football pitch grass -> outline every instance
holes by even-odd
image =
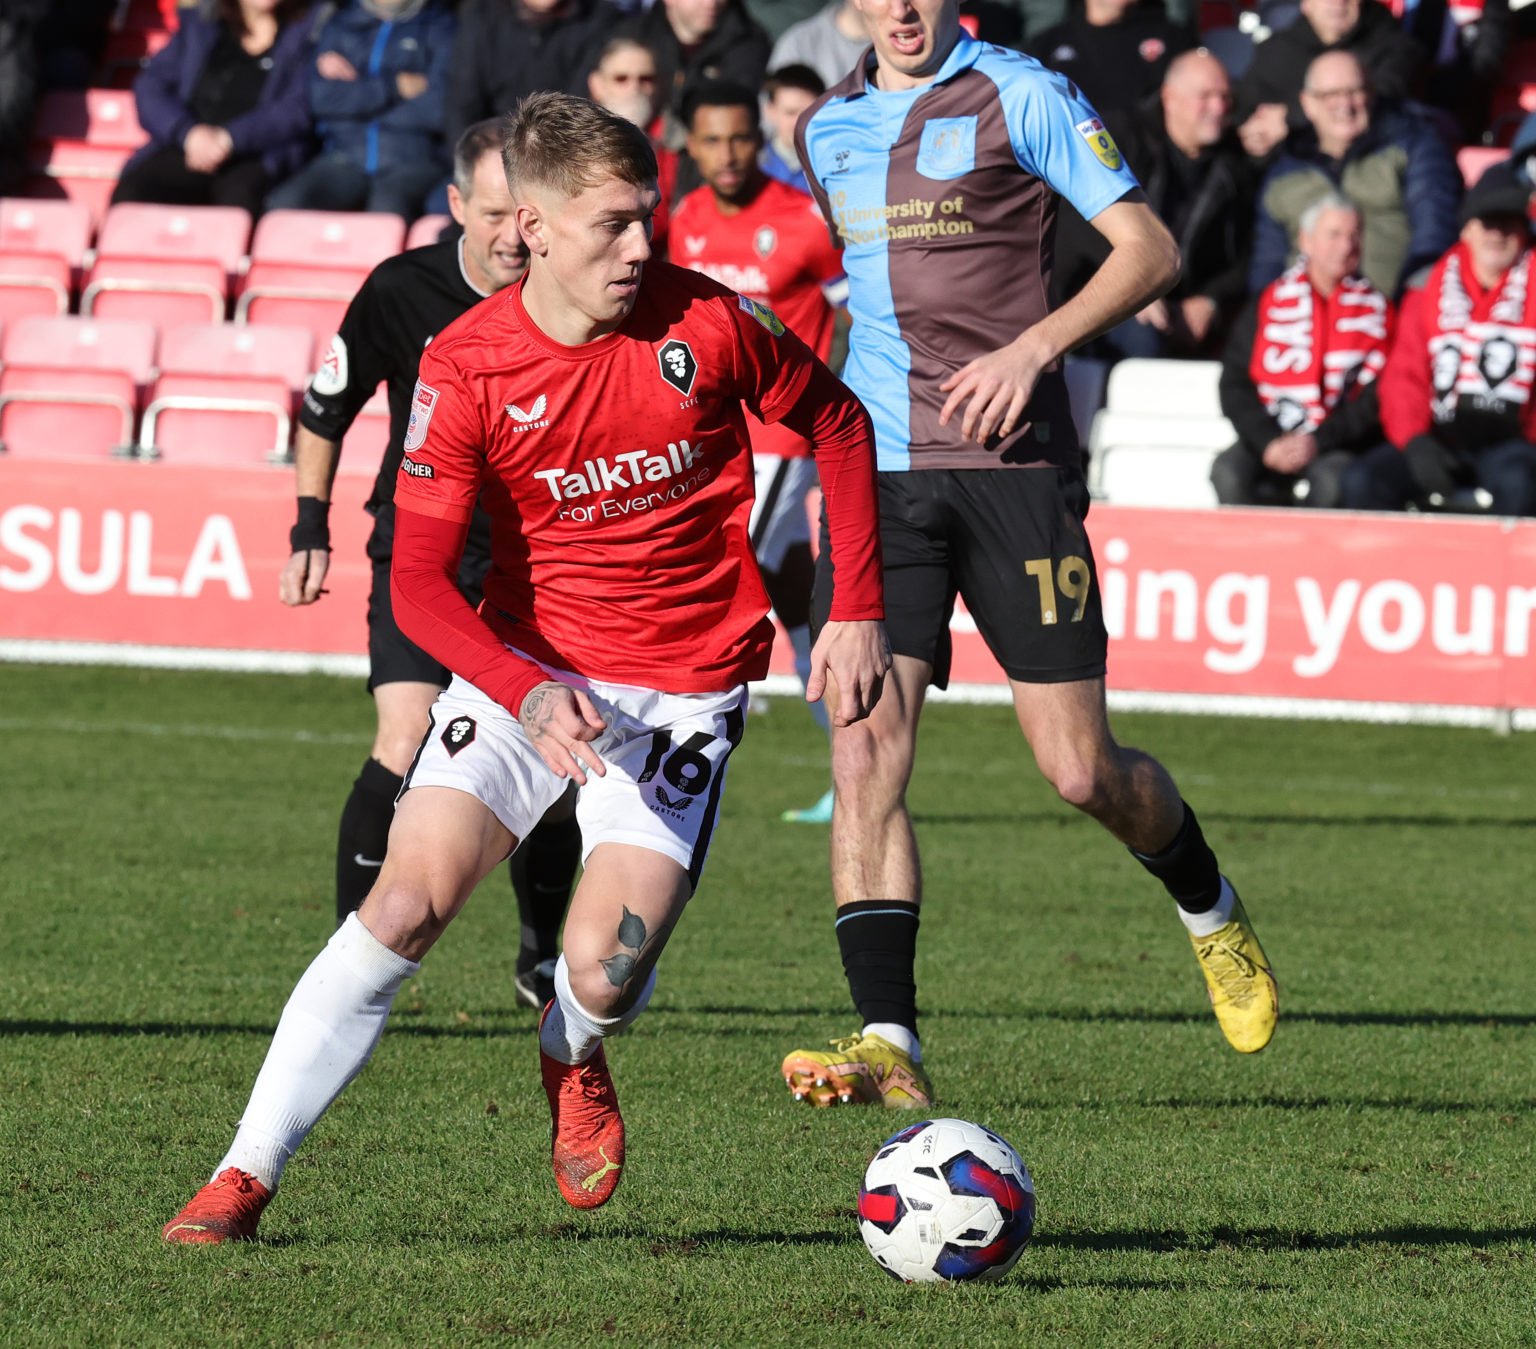
[[[902,1287],[874,1266],[857,1235],[853,1204],[864,1161],[905,1118],[857,1108],[818,1112],[791,1103],[775,1071],[783,1053],[854,1029],[831,930],[823,829],[777,822],[823,790],[825,753],[805,712],[786,700],[753,718],[737,755],[705,884],[665,954],[651,1011],[609,1050],[629,1126],[630,1158],[619,1195],[592,1215],[565,1209],[552,1183],[531,1015],[513,1005],[516,914],[504,875],[491,877],[401,996],[379,1052],[294,1160],[254,1245],[165,1247],[158,1232],[221,1157],[288,991],[331,930],[335,818],[370,742],[370,707],[356,680],[0,666],[0,716],[7,752],[0,783],[0,903],[7,965],[0,1042],[0,1334],[7,1343],[461,1344],[515,1338],[622,1345],[1508,1345],[1536,1343],[1536,826],[1536,738],[1467,730],[1118,716],[1120,738],[1155,751],[1176,774],[1243,895],[1281,980],[1282,1024],[1269,1050],[1247,1059],[1224,1047],[1172,904],[1107,835],[1057,802],[1032,770],[1006,708],[931,707],[911,798],[929,878],[918,973],[926,1048],[944,1113],[981,1121],[1011,1139],[1033,1170],[1041,1207],[1034,1245],[1000,1286]]]

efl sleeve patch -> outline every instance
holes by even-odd
[[[753,318],[774,337],[781,337],[785,331],[784,325],[768,307],[745,296],[738,295],[738,302],[741,309]]]
[[[1118,171],[1122,165],[1122,157],[1114,140],[1099,118],[1093,117],[1077,123],[1075,129],[1085,140],[1101,163],[1112,171]]]
[[[425,441],[430,421],[439,395],[437,391],[418,380],[415,385],[411,405],[409,419],[403,443],[406,451],[418,450]]]
[[[348,382],[348,355],[346,342],[338,332],[331,339],[330,344],[318,370],[314,373],[311,383],[312,391],[323,397],[333,397],[345,392]]]

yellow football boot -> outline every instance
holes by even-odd
[[[1278,987],[1268,960],[1248,920],[1242,901],[1235,894],[1229,921],[1211,935],[1191,938],[1220,1028],[1232,1047],[1243,1054],[1263,1050],[1274,1034],[1278,1012]]]
[[[901,1109],[928,1110],[933,1102],[933,1089],[925,1069],[907,1053],[877,1034],[857,1035],[832,1041],[830,1051],[796,1050],[783,1059],[781,1073],[795,1099],[807,1101],[819,1108],[842,1104],[869,1104]]]

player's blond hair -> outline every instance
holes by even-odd
[[[505,121],[502,157],[507,180],[514,194],[521,188],[541,185],[571,197],[612,177],[639,186],[656,182],[658,171],[655,153],[643,131],[587,98],[556,92],[539,92],[523,98]]]

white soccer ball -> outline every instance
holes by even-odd
[[[995,1280],[1004,1277],[1018,1260],[1033,1234],[1036,1206],[1031,1174],[1015,1150],[1002,1137],[978,1124],[956,1119],[935,1119],[909,1125],[884,1142],[867,1167],[859,1198],[859,1229],[870,1252],[885,1271],[904,1282]]]

